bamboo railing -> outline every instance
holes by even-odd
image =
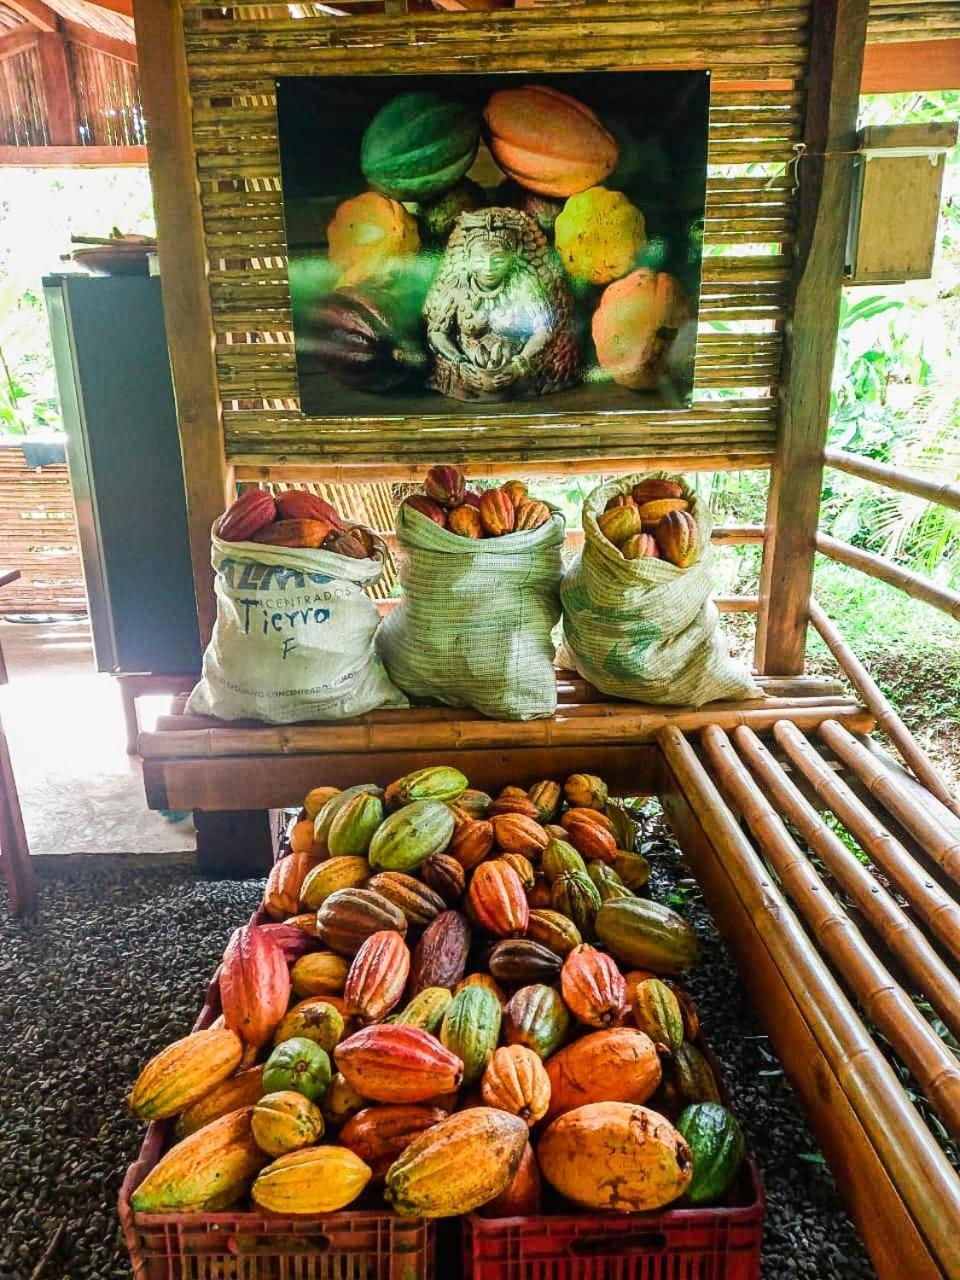
[[[940,610],[960,621],[960,593],[937,585],[880,555],[858,548],[824,533],[818,532],[815,539],[816,550],[834,560],[849,566],[899,589],[908,595]]]
[[[936,504],[960,510],[960,486],[949,482],[936,481],[834,448],[825,448],[824,461],[826,465],[899,492],[904,492]]]

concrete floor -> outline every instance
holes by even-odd
[[[0,621],[0,642],[11,682],[0,690],[0,712],[9,742],[31,853],[35,855],[93,852],[160,853],[193,850],[195,843],[192,819],[172,822],[145,807],[139,759],[126,755],[124,721],[118,687],[111,677],[95,670],[89,627],[85,619],[46,624],[17,624]],[[141,700],[141,715],[145,722],[165,708],[166,698]]]

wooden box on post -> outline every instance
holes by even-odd
[[[929,278],[932,272],[946,155],[957,143],[958,127],[955,121],[931,124],[871,126],[861,130],[859,151],[855,160],[854,183],[847,247],[847,282],[851,284],[890,283]]]

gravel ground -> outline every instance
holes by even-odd
[[[138,1149],[141,1127],[126,1114],[125,1096],[143,1060],[189,1029],[231,929],[247,917],[259,898],[263,882],[196,881],[188,865],[143,866],[134,859],[94,858],[40,864],[41,913],[35,922],[14,922],[0,906],[0,1211],[0,1276],[5,1280],[126,1280],[130,1273],[114,1211],[124,1169]],[[763,1173],[768,1201],[763,1280],[868,1280],[876,1275],[843,1211],[829,1176],[696,892],[657,820],[648,828],[646,853],[654,859],[657,896],[679,892],[702,941],[703,957],[691,985]],[[62,1223],[62,1232],[42,1273],[34,1270]]]

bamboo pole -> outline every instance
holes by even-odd
[[[819,755],[808,740],[790,724],[782,721],[774,726],[774,738],[826,806],[831,810],[957,962],[960,963],[960,907],[923,868],[906,848]]]
[[[960,621],[960,593],[947,588],[943,588],[879,555],[858,548],[819,531],[816,536],[816,550],[836,561],[847,565],[899,589],[913,598],[918,599]]]
[[[916,496],[938,505],[960,510],[960,485],[933,480],[834,448],[825,448],[824,461],[831,467],[888,488]]]
[[[779,720],[787,718],[803,728],[813,728],[825,717],[846,723],[856,732],[869,732],[874,718],[857,704],[845,706],[830,702],[810,704],[809,698],[796,700],[800,705],[782,706],[782,700],[771,699],[724,708],[712,707],[685,710],[654,708],[625,703],[564,708],[552,719],[509,722],[462,714],[450,721],[436,715],[433,708],[424,708],[426,718],[401,710],[392,722],[330,723],[251,730],[229,728],[140,735],[141,754],[145,758],[189,758],[197,761],[228,756],[273,754],[284,755],[380,752],[411,750],[456,751],[479,748],[536,747],[640,743],[653,741],[664,727],[671,724],[686,732],[695,732],[714,722],[730,729],[744,723],[766,732]]]
[[[960,802],[951,793],[939,771],[916,740],[869,673],[816,600],[812,596],[809,603],[810,620],[836,659],[838,663],[863,701],[877,717],[877,728],[891,739],[904,761],[917,777],[951,812],[960,818]]]
[[[913,1217],[948,1275],[960,1274],[960,1237],[954,1224],[960,1220],[960,1182],[856,1012],[777,888],[684,735],[672,726],[662,732],[658,741],[670,769],[712,846],[728,880],[756,934],[786,984],[824,1058]]]
[[[726,733],[716,725],[710,725],[701,734],[707,760],[723,792],[742,815],[792,903],[810,929],[818,947],[840,974],[863,1011],[898,1053],[954,1137],[960,1137],[960,1064],[874,953],[845,911],[841,909],[823,880],[797,846],[778,815],[738,757]]]
[[[950,832],[913,798],[902,790],[893,776],[854,738],[841,725],[828,720],[819,727],[820,736],[842,761],[907,831],[917,839],[927,854],[951,879],[960,884],[960,838]]]
[[[960,1037],[960,982],[893,897],[828,826],[787,776],[782,766],[749,728],[737,728],[732,735],[736,747],[780,813],[799,833],[872,927],[919,992],[923,992],[954,1036]]]

